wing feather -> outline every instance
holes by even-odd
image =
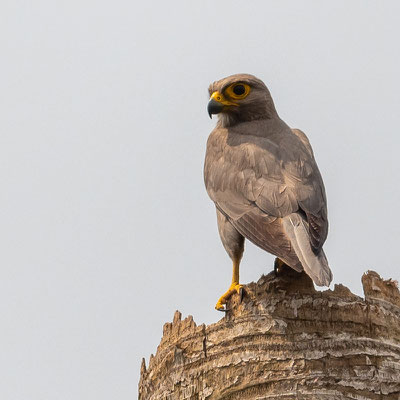
[[[242,132],[234,133],[218,128],[211,134],[208,142],[204,174],[208,193],[217,206],[226,214],[237,229],[260,247],[267,247],[266,240],[273,237],[273,229],[278,227],[271,223],[272,232],[268,230],[264,217],[281,218],[296,212],[304,214],[308,226],[309,238],[312,250],[317,254],[321,249],[327,235],[328,228],[325,191],[322,179],[313,155],[312,149],[305,134],[299,130],[278,132],[267,137],[254,136]],[[258,229],[251,231],[250,224]]]

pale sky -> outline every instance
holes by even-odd
[[[171,321],[175,310],[192,315],[198,324],[216,322],[224,315],[213,310],[217,299],[231,283],[231,263],[218,238],[214,206],[205,191],[202,174],[206,140],[216,121],[206,115],[208,83],[234,73],[251,73],[262,79],[270,90],[281,118],[291,126],[302,129],[309,137],[326,186],[330,227],[325,249],[336,283],[342,283],[361,296],[361,273],[373,268],[385,278],[400,279],[398,255],[400,230],[397,214],[400,199],[398,157],[400,142],[400,102],[399,1],[209,1],[49,1],[2,1],[0,8],[1,195],[0,362],[0,398],[6,400],[130,400],[136,398],[142,356],[147,360],[160,342],[164,322]],[[241,283],[249,283],[272,270],[273,257],[247,242],[241,269]]]

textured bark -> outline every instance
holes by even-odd
[[[209,326],[197,326],[191,316],[181,321],[181,314],[177,311],[172,322],[164,325],[163,336],[155,356],[151,355],[148,369],[143,359],[139,387],[139,400],[166,399],[210,400],[219,399],[229,400],[266,399],[400,399],[400,294],[395,282],[382,280],[377,273],[370,271],[362,277],[365,299],[352,294],[348,288],[336,284],[333,291],[317,292],[308,276],[286,269],[278,278],[273,274],[261,277],[259,281],[245,286],[245,295],[241,303],[238,295],[233,296],[227,307],[231,309],[220,321]]]

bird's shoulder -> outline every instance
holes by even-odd
[[[249,123],[238,124],[233,127],[227,128],[216,127],[211,133],[207,141],[206,161],[211,161],[216,158],[224,157],[227,162],[233,157],[236,164],[239,159],[240,161],[239,165],[243,167],[243,162],[249,162],[251,167],[257,167],[254,164],[254,156],[256,156],[258,161],[263,160],[266,162],[278,163],[284,170],[287,164],[290,170],[294,165],[301,170],[305,164],[315,164],[312,148],[306,135],[298,129],[291,130],[282,120],[265,121],[253,121]]]
[[[305,204],[307,209],[320,209],[326,201],[324,191],[323,183],[312,152],[311,146],[305,134],[298,130],[293,131],[284,123],[273,124],[269,123],[251,123],[249,124],[239,124],[232,128],[217,128],[211,133],[208,141],[204,173],[205,183],[210,196],[216,202],[234,198],[236,202],[243,201],[257,204],[260,208],[274,215],[280,216],[297,209],[298,204]]]

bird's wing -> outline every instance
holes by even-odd
[[[268,216],[282,218],[292,213],[297,212],[303,214],[309,224],[309,237],[312,248],[316,253],[320,250],[326,238],[328,229],[325,192],[322,180],[308,141],[304,134],[300,131],[265,137],[257,137],[249,135],[238,135],[232,139],[217,132],[210,137],[207,149],[205,168],[205,181],[208,193],[219,209],[227,215],[234,221],[251,212],[256,207]]]
[[[293,129],[293,133],[299,138],[308,152],[308,156],[301,152],[295,162],[290,161],[284,170],[290,180],[294,179],[295,183],[293,187],[300,210],[305,213],[308,224],[311,245],[314,252],[319,252],[326,239],[328,231],[327,204],[325,190],[322,178],[314,157],[313,151],[306,135],[301,130]]]

